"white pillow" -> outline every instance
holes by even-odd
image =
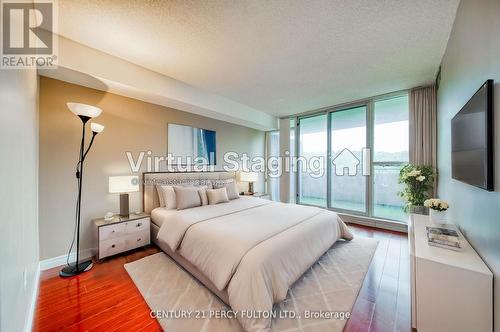
[[[206,191],[208,199],[209,205],[213,205],[225,202],[229,202],[227,191],[225,187],[217,189],[207,189]]]
[[[162,186],[157,186],[158,196],[159,194],[160,205],[161,207],[165,207],[168,209],[175,209],[177,208],[176,195],[173,186],[165,185],[160,185]]]
[[[201,201],[201,205],[204,206],[204,205],[208,205],[208,201],[207,192],[206,192],[208,188],[207,186],[202,186],[198,187],[198,192],[200,196]]]
[[[238,187],[236,182],[234,180],[233,182],[227,183],[225,186],[227,193],[228,199],[231,200],[237,199],[239,198]]]
[[[175,192],[177,205],[177,210],[181,210],[194,207],[201,206],[202,202],[199,192],[198,193],[199,187],[190,187],[174,186],[173,188]]]

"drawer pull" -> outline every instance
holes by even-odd
[[[110,247],[115,248],[115,244],[114,244]]]
[[[138,237],[137,242],[141,241],[141,238],[139,238]]]
[[[142,226],[142,223],[139,223],[135,226],[138,227]]]

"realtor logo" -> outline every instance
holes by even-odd
[[[1,6],[2,30],[1,34],[2,38],[2,48],[1,69],[8,69],[39,68],[55,68],[57,57],[56,53],[57,49],[56,20],[56,1],[27,1],[1,0]]]

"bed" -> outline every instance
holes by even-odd
[[[291,285],[309,268],[339,239],[352,240],[352,234],[336,213],[315,207],[279,203],[252,197],[244,196],[226,203],[196,207],[183,210],[170,210],[160,207],[156,186],[164,184],[195,184],[209,181],[213,182],[235,180],[235,172],[215,172],[157,173],[143,173],[144,211],[151,214],[152,240],[174,260],[214,293],[235,312],[243,328],[248,331],[264,331],[270,329],[271,319],[265,312],[270,312],[275,304],[284,300]]]

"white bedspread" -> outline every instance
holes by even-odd
[[[157,239],[166,243],[172,250],[176,250],[209,278],[219,290],[227,289],[231,308],[240,313],[238,317],[245,330],[252,331],[269,330],[271,320],[264,318],[254,318],[241,315],[241,310],[252,313],[272,310],[273,304],[284,300],[290,286],[325,252],[340,238],[352,239],[352,234],[336,213],[319,208],[279,203],[248,197],[242,197],[227,203],[210,206],[205,206],[163,214],[163,220]]]

